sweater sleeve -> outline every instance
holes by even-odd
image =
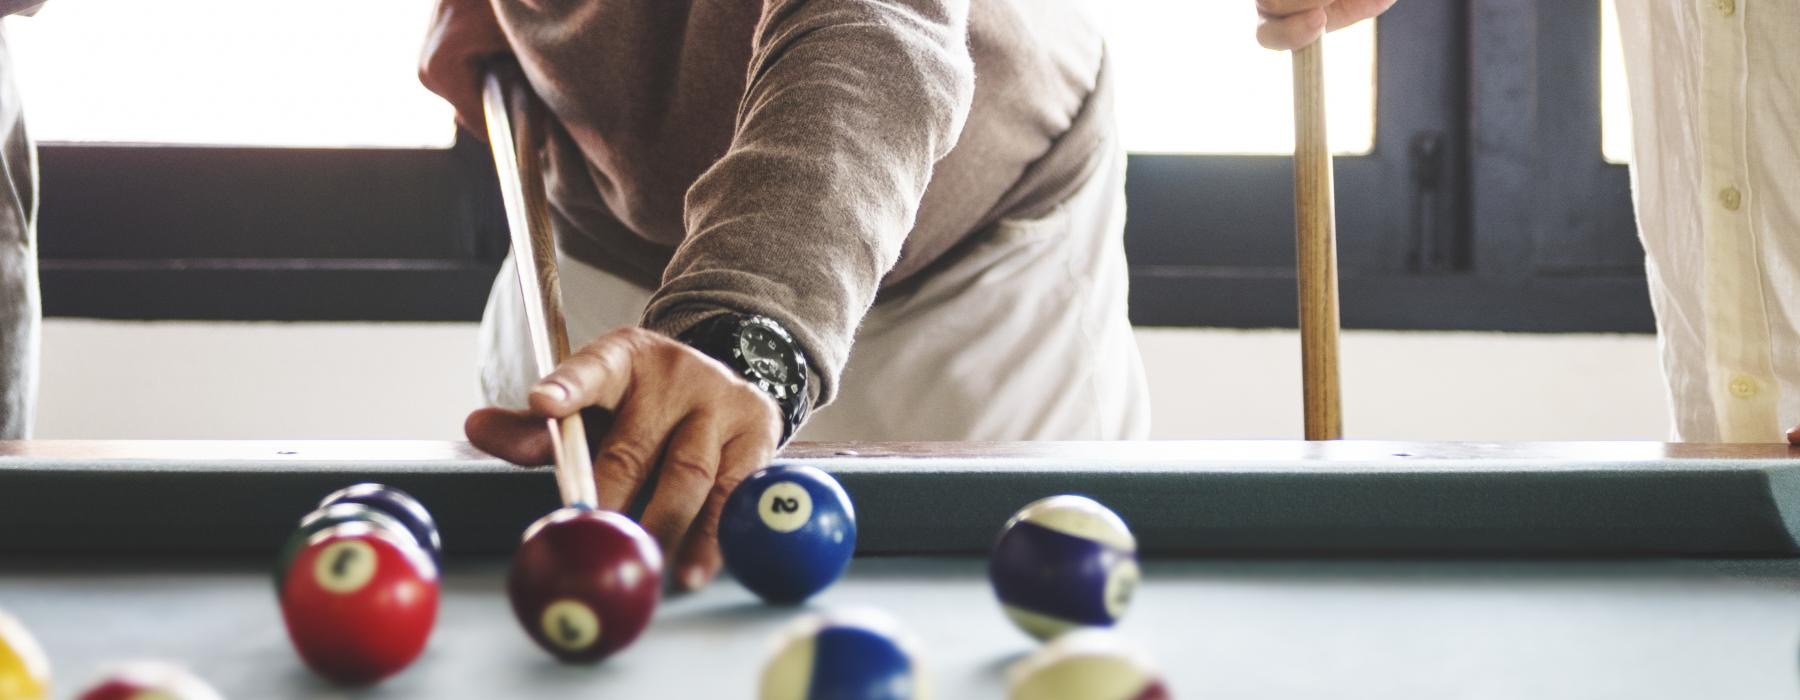
[[[34,15],[41,5],[45,4],[48,0],[0,0],[0,17],[18,14],[26,16]]]
[[[750,71],[728,151],[687,190],[684,212],[686,233],[645,313],[644,326],[673,335],[705,317],[726,309],[771,316],[792,331],[816,373],[818,404],[833,398],[858,325],[873,301],[882,277],[895,265],[936,162],[955,145],[973,100],[974,74],[966,39],[969,0],[768,0],[756,33]]]

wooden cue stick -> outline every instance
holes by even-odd
[[[1293,84],[1295,113],[1295,209],[1305,436],[1307,440],[1333,440],[1342,438],[1338,351],[1339,317],[1332,160],[1327,137],[1321,40],[1293,52]]]
[[[515,263],[538,376],[548,375],[570,352],[562,304],[555,248],[537,148],[543,128],[543,112],[516,67],[503,66],[486,74],[483,97],[486,126],[505,207]],[[585,430],[580,413],[547,421],[554,453],[556,479],[563,504],[597,506],[597,492]]]

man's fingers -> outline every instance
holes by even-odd
[[[634,352],[642,343],[640,335],[648,332],[630,328],[622,328],[604,335],[575,352],[531,389],[528,398],[531,408],[542,415],[557,417],[566,416],[590,405],[613,411],[619,407],[632,379]]]
[[[622,511],[628,508],[658,462],[671,431],[681,418],[680,414],[666,413],[675,407],[667,403],[640,401],[628,404],[615,413],[611,427],[601,441],[593,445],[594,473],[599,499],[598,506],[605,510]]]
[[[1317,9],[1281,17],[1266,16],[1257,28],[1257,41],[1266,48],[1276,50],[1291,50],[1306,46],[1317,40],[1324,33],[1327,22],[1327,13],[1323,10]]]
[[[1256,0],[1257,11],[1266,18],[1274,19],[1309,11],[1323,9],[1332,4],[1334,0]]]
[[[553,445],[543,417],[526,412],[491,407],[474,410],[465,421],[465,434],[474,446],[489,454],[521,466],[541,466],[553,461]]]
[[[1328,17],[1326,27],[1327,31],[1335,31],[1364,20],[1376,17],[1391,7],[1397,0],[1336,0],[1327,9]]]
[[[727,442],[721,452],[718,474],[701,510],[689,529],[673,568],[676,584],[687,590],[695,589],[716,577],[723,565],[718,539],[719,522],[727,499],[733,490],[748,476],[768,464],[774,458],[776,443],[763,434],[741,434]]]
[[[665,554],[665,561],[672,561],[679,547],[714,486],[721,457],[722,444],[721,423],[709,414],[698,412],[688,415],[675,430],[664,450],[656,488],[640,519],[641,526],[660,544]]]
[[[485,66],[493,57],[510,53],[510,48],[500,28],[489,0],[439,0],[431,25],[427,31],[418,72],[419,79],[425,87],[445,98],[455,109],[459,123],[477,137],[485,140],[485,125],[480,94]]]

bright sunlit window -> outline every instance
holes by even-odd
[[[138,0],[52,0],[36,17],[8,19],[8,31],[36,134],[45,141],[352,147],[444,147],[454,134],[449,107],[418,85],[414,71],[432,0],[185,0],[175,6]],[[1118,69],[1121,122],[1128,148],[1136,152],[1248,154],[1285,154],[1293,151],[1289,54],[1262,49],[1254,40],[1256,18],[1251,3],[1184,0],[1114,0],[1100,4]],[[1365,24],[1332,34],[1326,42],[1329,128],[1333,150],[1346,154],[1368,153],[1374,145],[1375,25]]]
[[[1290,54],[1263,49],[1254,38],[1257,19],[1252,3],[1239,0],[1110,0],[1096,5],[1107,28],[1112,59],[1117,61],[1119,113],[1126,148],[1139,153],[1287,154],[1294,150]],[[1328,127],[1331,149],[1340,154],[1365,154],[1373,150],[1375,117],[1375,23],[1366,22],[1329,35],[1325,41]]]
[[[141,0],[52,0],[34,17],[8,18],[7,31],[34,134],[42,141],[322,147],[447,147],[455,137],[450,107],[418,84],[416,66],[432,0],[186,0],[170,3]]]
[[[1601,0],[1602,15],[1601,62],[1602,145],[1604,156],[1608,162],[1622,164],[1630,161],[1632,147],[1632,124],[1623,55],[1614,0]]]

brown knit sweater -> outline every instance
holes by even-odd
[[[1112,129],[1100,34],[1069,0],[494,0],[501,24],[529,79],[559,122],[547,143],[550,192],[560,246],[579,259],[657,290],[642,323],[671,335],[720,308],[770,315],[793,331],[819,374],[821,403],[833,396],[857,326],[878,293],[954,258],[958,244],[984,234],[997,220],[1048,213],[1097,165],[1099,146]]]

